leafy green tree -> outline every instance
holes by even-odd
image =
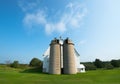
[[[111,64],[115,67],[120,67],[120,65],[119,60],[111,60]]]
[[[105,66],[106,69],[111,69],[115,68],[111,65],[110,61],[109,63],[106,63]]]
[[[14,61],[11,65],[11,67],[18,68],[19,66],[19,62],[18,61]]]
[[[30,61],[29,66],[36,67],[42,67],[42,61],[37,58],[34,58]]]
[[[103,64],[101,60],[97,59],[95,59],[94,65],[98,68],[103,68],[104,65]]]
[[[91,62],[88,62],[84,63],[85,67],[86,70],[96,70],[96,66],[92,63]]]

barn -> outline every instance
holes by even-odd
[[[62,73],[64,74],[65,64],[66,66],[67,62],[63,60],[65,59],[64,53],[66,53],[65,49],[64,48],[64,41],[66,41],[66,38],[65,40],[61,38],[57,39],[55,37],[55,39],[50,42],[52,43],[53,41],[55,43],[56,41],[59,45],[60,43],[60,51],[59,49],[60,53],[59,57],[60,56],[59,58],[61,59],[59,59],[60,61],[59,65],[58,66],[57,64],[58,68],[60,68],[59,74],[63,74]],[[85,66],[82,64],[80,64],[80,55],[74,47],[73,48],[73,53],[72,58],[73,56],[75,60],[70,60],[71,62],[69,64],[74,62],[74,66],[76,66],[74,68],[76,69],[74,69],[76,73],[81,73],[85,72]],[[51,44],[50,45],[44,53],[43,56],[43,72],[48,73],[50,73],[51,64],[50,63],[51,59],[49,58],[53,56],[50,54],[51,52],[52,47],[51,49]],[[67,38],[67,40],[71,42],[72,41]],[[59,61],[57,61],[55,62],[54,62],[53,66],[56,62],[57,62]],[[56,52],[55,51],[53,52],[52,53],[52,54]],[[57,73],[52,73],[55,74]],[[56,57],[55,55],[54,57]],[[53,59],[52,61],[54,61]],[[56,68],[55,66],[54,68]],[[72,66],[71,68],[73,68]]]

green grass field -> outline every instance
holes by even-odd
[[[38,69],[35,73],[35,71],[31,69],[30,71],[30,69],[26,70],[20,69],[16,69],[4,66],[0,66],[0,84],[120,84],[120,69],[106,70],[102,70],[88,71],[85,73],[80,73],[76,75],[53,75],[45,74],[38,72]]]

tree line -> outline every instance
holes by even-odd
[[[108,69],[119,68],[120,66],[120,59],[116,60],[106,61],[102,61],[99,59],[95,59],[95,61],[93,62],[82,62],[82,64],[84,64],[86,68],[86,70],[90,70],[103,69]]]
[[[30,64],[20,64],[18,60],[17,62],[16,60],[11,63],[7,63],[8,66],[15,68],[24,68],[22,69],[29,67],[33,67],[42,69],[43,62],[39,59],[38,58],[34,58],[28,63]]]
[[[106,61],[102,61],[99,59],[95,59],[95,61],[91,62],[84,62],[80,63],[85,65],[85,69],[88,70],[104,69],[109,69],[120,68],[120,59],[116,60]],[[20,64],[19,61],[15,61],[12,63],[7,62],[9,61],[6,62],[8,66],[15,68],[21,68],[25,69],[23,68],[33,67],[38,68],[42,71],[43,62],[39,59],[38,58],[35,58],[31,59],[32,60],[28,63],[30,64]]]

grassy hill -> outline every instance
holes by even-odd
[[[3,65],[1,65],[0,68],[0,84],[55,84],[53,83],[60,84],[120,84],[120,69],[106,70],[100,70],[88,71],[85,73],[80,73],[76,75],[54,75],[44,74],[38,71],[40,70],[36,69],[38,70],[32,69],[28,69],[26,70],[22,69],[18,69],[7,67]]]

